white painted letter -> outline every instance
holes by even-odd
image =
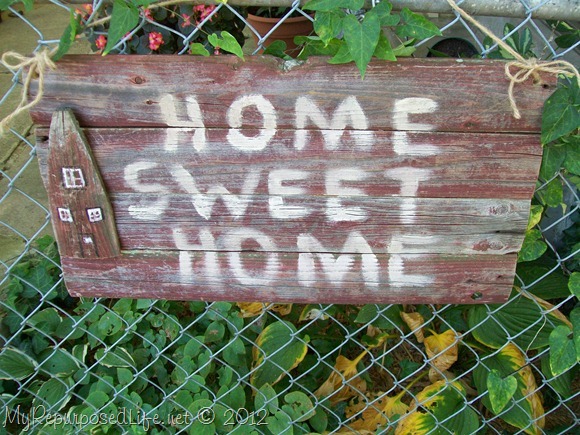
[[[248,95],[240,97],[233,102],[227,112],[227,118],[230,128],[227,138],[231,145],[243,151],[256,151],[263,150],[274,136],[276,132],[277,125],[276,112],[272,104],[265,98],[261,95]],[[243,124],[243,109],[254,105],[260,113],[263,119],[263,127],[258,135],[254,137],[249,137],[243,134],[241,128]]]
[[[190,283],[195,282],[195,275],[193,269],[194,258],[195,254],[204,256],[204,277],[216,281],[221,280],[220,275],[220,270],[214,238],[208,228],[200,228],[198,238],[201,244],[197,245],[191,244],[181,228],[175,228],[173,231],[173,237],[176,248],[180,251],[179,262],[181,282]]]
[[[178,112],[174,96],[170,94],[166,94],[159,100],[160,108],[166,124],[171,127],[196,127],[194,128],[180,128],[176,129],[170,128],[166,129],[165,151],[172,152],[177,150],[179,135],[182,132],[192,134],[191,140],[195,150],[200,151],[204,149],[206,144],[206,131],[201,110],[199,104],[194,96],[188,96],[186,99],[186,108],[188,119],[184,121],[178,119]]]
[[[432,284],[434,280],[433,276],[416,274],[406,274],[405,271],[404,262],[405,258],[412,258],[412,255],[406,255],[392,254],[389,259],[388,265],[389,277],[389,284],[396,287],[413,286],[423,287]],[[393,239],[389,245],[389,251],[396,252],[401,252],[403,249],[401,241]]]
[[[334,196],[327,199],[327,204],[326,213],[328,221],[332,222],[353,221],[363,221],[367,219],[367,213],[360,207],[342,207],[341,197],[348,196],[368,196],[363,190],[353,187],[344,187],[341,181],[358,181],[363,180],[368,177],[368,173],[360,168],[353,167],[349,168],[328,169],[326,172],[326,178],[325,182],[326,188],[326,194]]]
[[[130,216],[139,220],[157,220],[165,211],[169,204],[169,196],[163,195],[169,191],[164,185],[154,183],[144,184],[139,181],[139,172],[154,168],[158,164],[150,162],[135,162],[126,166],[124,170],[124,179],[127,185],[136,192],[143,193],[152,193],[159,194],[162,198],[150,201],[144,200],[140,201],[140,205],[130,205],[128,209]]]
[[[278,258],[277,247],[270,237],[255,229],[249,228],[239,228],[228,231],[223,237],[223,245],[230,251],[228,254],[229,265],[236,279],[243,285],[267,285],[275,278],[278,272],[280,265]],[[266,253],[266,264],[263,270],[250,273],[246,271],[242,262],[241,255],[242,245],[244,241],[249,239],[253,240],[260,245],[261,250]]]
[[[428,98],[411,97],[395,101],[393,112],[393,123],[396,130],[415,130],[430,131],[434,129],[434,126],[430,124],[416,123],[409,122],[409,114],[415,114],[432,113],[437,109],[438,105],[436,101]]]
[[[284,196],[305,194],[307,191],[305,188],[296,186],[285,186],[284,181],[306,180],[311,173],[299,170],[279,169],[280,170],[273,170],[269,173],[268,186],[270,195],[279,195],[269,197],[269,208],[271,216],[276,219],[297,219],[302,218],[311,213],[307,207],[299,205],[288,205],[284,203]]]
[[[182,189],[191,195],[191,199],[195,209],[199,215],[207,220],[211,218],[213,206],[220,196],[229,212],[237,219],[243,217],[257,187],[259,182],[260,172],[255,170],[249,172],[246,176],[240,195],[232,194],[226,187],[219,185],[215,185],[208,188],[205,194],[200,192],[197,187],[193,176],[181,166],[176,164],[172,168],[172,175]]]
[[[305,96],[301,96],[297,98],[295,105],[296,122],[295,141],[295,149],[302,150],[306,145],[309,132],[306,128],[309,120],[313,122],[317,128],[321,130],[325,141],[325,149],[330,150],[337,150],[340,146],[340,141],[345,129],[349,124],[353,129],[348,131],[355,142],[357,148],[361,150],[368,150],[372,148],[374,135],[373,132],[368,130],[369,126],[366,116],[356,97],[350,96],[344,99],[335,110],[331,121],[310,98]]]
[[[366,286],[379,286],[379,263],[378,259],[365,239],[359,232],[354,231],[349,233],[340,255],[329,253],[315,237],[309,234],[302,234],[298,236],[297,243],[298,250],[300,251],[298,263],[298,281],[305,286],[312,286],[317,278],[315,260],[317,256],[326,279],[336,285],[342,285],[346,275],[352,271],[355,259],[355,254],[361,254],[361,261],[362,277]]]

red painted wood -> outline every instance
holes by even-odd
[[[189,95],[197,97],[206,127],[229,127],[225,116],[233,101],[241,95],[262,95],[276,108],[277,128],[295,128],[295,106],[297,97],[309,95],[325,114],[331,114],[346,97],[355,96],[367,115],[371,130],[396,129],[391,115],[396,101],[411,97],[431,98],[440,106],[436,112],[411,116],[411,122],[430,124],[437,131],[539,132],[542,104],[552,92],[557,79],[549,76],[544,77],[544,86],[530,82],[516,86],[515,95],[522,117],[521,121],[514,118],[507,97],[508,82],[504,74],[505,61],[437,59],[401,59],[396,62],[379,61],[370,63],[363,81],[355,65],[329,65],[326,58],[313,57],[303,65],[287,70],[279,59],[249,56],[244,62],[230,55],[205,58],[190,56],[70,56],[60,59],[57,71],[48,73],[45,79],[43,101],[30,112],[35,123],[47,126],[53,111],[65,106],[72,108],[83,127],[107,127],[166,126],[167,122],[159,104],[164,94],[173,94],[181,109],[178,121],[187,120],[186,111],[181,105]],[[255,111],[249,110],[244,115],[244,127],[263,127],[263,118]]]
[[[251,166],[260,171],[262,179],[255,194],[267,194],[267,179],[269,171],[284,168],[311,172],[307,185],[308,191],[316,195],[325,193],[325,170],[343,167],[360,168],[370,175],[362,182],[352,183],[373,198],[399,194],[401,181],[385,175],[385,171],[403,167],[427,169],[431,172],[429,180],[421,183],[415,197],[498,198],[529,199],[533,193],[540,163],[541,149],[538,136],[414,132],[407,135],[411,150],[415,149],[419,152],[426,147],[435,147],[438,151],[433,155],[399,155],[395,150],[394,134],[390,132],[376,132],[368,150],[353,150],[353,144],[346,132],[341,149],[326,151],[321,133],[313,132],[307,149],[300,151],[294,149],[294,131],[280,130],[272,140],[272,145],[259,152],[245,153],[229,145],[226,138],[227,130],[208,130],[206,148],[201,152],[193,151],[191,143],[192,132],[182,132],[166,146],[167,129],[86,129],[86,134],[99,165],[108,169],[102,175],[109,190],[119,192],[131,192],[124,180],[124,169],[135,162],[153,162],[152,167],[142,172],[144,178],[161,185],[170,193],[182,192],[170,172],[176,164],[189,172],[202,190],[212,185],[221,184],[234,190],[243,183]],[[45,130],[38,129],[38,151],[41,156],[46,147]],[[306,187],[304,182],[296,184]]]
[[[255,253],[240,253],[246,273],[255,274],[260,283],[250,285],[242,284],[233,272],[225,253],[216,254],[221,273],[204,276],[203,267],[204,258],[198,258],[194,277],[181,278],[177,252],[155,252],[150,253],[125,253],[121,258],[97,261],[65,258],[62,263],[68,273],[65,277],[67,287],[72,295],[119,297],[119,289],[126,289],[121,296],[139,298],[186,299],[240,301],[263,301],[313,303],[350,303],[355,304],[378,303],[481,303],[505,301],[511,290],[516,261],[516,254],[499,256],[493,255],[464,256],[424,255],[406,255],[403,263],[408,273],[432,276],[433,282],[428,285],[415,285],[405,282],[390,285],[387,273],[390,256],[377,255],[380,266],[380,286],[365,285],[360,276],[360,255],[356,259],[353,270],[340,285],[320,277],[309,286],[302,285],[297,279],[298,254],[281,253],[276,256],[280,263],[277,275],[269,280],[264,277],[265,254]]]
[[[91,258],[115,257],[120,255],[120,248],[115,225],[113,211],[103,187],[102,181],[88,145],[71,111],[55,111],[51,125],[47,161],[49,179],[47,186],[54,230],[58,241],[59,251],[62,257]]]

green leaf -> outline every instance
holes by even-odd
[[[580,299],[580,272],[573,272],[570,276],[568,283],[568,287],[571,293],[579,299]]]
[[[191,44],[190,45],[190,54],[195,55],[201,55],[207,57],[211,56],[209,52],[202,43],[193,43]]]
[[[111,311],[108,311],[99,319],[97,329],[99,332],[105,336],[113,335],[120,331],[123,325],[121,318],[115,313]]]
[[[559,178],[555,178],[546,185],[540,189],[536,190],[536,194],[538,198],[542,203],[551,207],[558,207],[563,201],[563,190],[562,183]]]
[[[574,174],[580,175],[580,143],[567,143],[566,146],[566,155],[564,160],[563,165],[568,171]]]
[[[398,24],[400,20],[400,16],[395,14],[396,15],[391,15],[392,5],[387,1],[382,1],[379,3],[369,11],[368,10],[367,14],[376,14],[379,18],[381,27],[385,27],[394,26]]]
[[[344,12],[340,10],[333,10],[328,12],[322,11],[316,13],[314,24],[314,29],[316,33],[326,45],[342,31],[342,20],[345,16]]]
[[[271,414],[275,413],[278,409],[278,397],[276,391],[266,382],[258,391],[255,396],[254,401],[254,405],[256,410],[267,409]]]
[[[95,354],[95,357],[103,366],[111,368],[115,367],[124,367],[131,368],[136,366],[135,362],[132,357],[126,349],[118,347],[113,350],[109,350],[105,355],[105,349],[98,349]]]
[[[0,355],[0,379],[7,380],[13,380],[18,381],[26,378],[34,373],[35,369],[38,365],[36,361],[23,352],[17,349],[9,347],[5,347],[3,351]]]
[[[212,46],[233,54],[237,56],[243,60],[244,56],[242,49],[239,43],[233,35],[226,31],[221,31],[219,36],[215,33],[208,36],[208,40]]]
[[[318,11],[323,11],[327,12],[339,9],[346,9],[357,10],[361,9],[364,5],[364,0],[311,0],[304,5],[303,9]]]
[[[279,40],[275,40],[267,46],[263,53],[266,55],[271,55],[283,59],[288,60],[293,59],[285,53],[287,46],[286,42]]]
[[[134,378],[134,374],[129,370],[130,369],[118,367],[117,370],[117,377],[120,384],[121,385],[126,385],[130,383]]]
[[[580,308],[575,308],[570,315],[570,321],[573,326],[573,337],[576,350],[576,354],[577,360],[580,360]]]
[[[58,49],[56,53],[52,56],[52,60],[57,61],[62,58],[63,55],[67,53],[75,40],[76,36],[80,33],[81,27],[79,21],[77,21],[81,18],[77,16],[71,8],[70,12],[69,23],[65,29],[60,39]]]
[[[404,328],[405,324],[402,320],[400,314],[402,309],[400,305],[367,304],[362,307],[354,321],[356,323],[366,324],[370,323],[374,326],[384,331],[391,331],[400,328]]]
[[[572,394],[572,379],[573,379],[575,370],[570,370],[563,373],[556,377],[552,372],[550,366],[550,360],[549,355],[547,355],[541,359],[541,368],[544,378],[552,389],[553,389],[564,399],[569,399]]]
[[[525,262],[517,264],[517,275],[522,279],[526,286],[536,282],[528,291],[543,299],[564,298],[570,295],[568,288],[568,279],[563,273],[549,273],[553,270],[551,266],[540,264],[536,262]],[[535,282],[539,279],[541,281]]]
[[[407,8],[404,8],[401,12],[401,18],[404,24],[401,25],[396,28],[396,34],[401,37],[407,37],[422,40],[434,36],[441,35],[440,29],[423,16],[413,12]]]
[[[341,40],[342,44],[336,53],[327,63],[334,64],[344,64],[355,61],[346,43]]]
[[[534,229],[526,231],[524,241],[521,249],[518,255],[518,262],[532,261],[542,256],[547,249],[547,245],[542,239],[542,234],[539,230]]]
[[[253,359],[253,366],[255,369],[251,376],[250,381],[253,386],[260,389],[266,383],[273,385],[281,379],[300,363],[306,355],[308,348],[304,340],[300,339],[296,336],[297,331],[294,325],[285,321],[277,321],[267,326],[256,339],[255,343]]]
[[[40,367],[40,371],[44,372],[56,377],[68,377],[75,373],[80,367],[78,360],[65,350],[58,348],[60,349],[48,349],[41,353],[39,357]]]
[[[391,45],[387,37],[381,32],[378,43],[375,50],[374,55],[377,59],[392,61],[396,61],[397,59],[394,53]]]
[[[531,229],[540,222],[544,209],[545,208],[540,205],[532,205],[530,211],[530,215],[527,228],[529,230]]]
[[[495,304],[474,306],[469,309],[467,320],[474,337],[477,341],[491,348],[497,349],[512,341],[522,349],[532,350],[547,346],[549,341],[549,337],[556,325],[567,325],[561,313],[545,302],[541,304],[524,296],[519,296],[502,305]],[[545,316],[550,321],[542,321]],[[546,311],[542,305],[546,305]]]
[[[139,21],[139,11],[133,4],[125,2],[124,0],[114,0],[109,27],[107,44],[103,52],[103,55],[108,54],[113,47],[129,32],[133,30],[137,25]]]
[[[60,379],[50,379],[42,384],[40,388],[36,393],[32,402],[33,408],[40,409],[45,409],[47,413],[54,413],[62,409],[70,400],[72,396],[71,391],[64,381]]]
[[[570,337],[572,332],[568,326],[560,325],[552,331],[549,338],[550,352],[550,367],[553,374],[557,376],[567,371],[576,364],[577,358],[574,343]]]
[[[286,412],[295,422],[303,422],[309,419],[315,415],[314,407],[309,397],[304,393],[300,391],[295,391],[285,395],[284,399],[287,405],[282,405],[282,410]]]
[[[208,327],[205,332],[204,343],[210,343],[220,341],[223,339],[225,332],[225,326],[221,323],[217,321],[213,321]]]
[[[282,411],[276,411],[274,415],[270,417],[266,418],[267,426],[270,432],[274,434],[287,435],[294,435],[292,421],[290,417],[286,413]]]
[[[538,388],[532,371],[526,362],[526,357],[514,344],[510,343],[498,351],[488,355],[481,355],[482,359],[473,372],[473,380],[477,390],[482,397],[481,401],[486,408],[495,414],[488,392],[488,378],[494,369],[502,379],[512,376],[517,380],[517,387],[511,398],[501,413],[501,419],[531,435],[541,433],[539,420],[545,413],[541,403],[541,398],[537,392]]]
[[[551,179],[560,169],[566,157],[566,146],[561,144],[551,144],[545,146],[543,150],[542,164],[540,171],[540,177],[546,180]]]
[[[415,42],[414,38],[410,40],[405,42],[398,46],[393,49],[393,54],[397,57],[408,57],[412,55],[416,50],[416,47],[413,45]]]
[[[489,392],[489,397],[491,404],[492,410],[495,414],[499,414],[505,407],[512,398],[517,388],[517,380],[512,374],[504,378],[499,371],[492,369],[487,378],[487,388]]]
[[[0,0],[0,11],[5,10],[6,10],[11,6],[17,3],[22,3],[25,7],[26,10],[29,11],[33,8],[34,0]]]
[[[570,87],[560,86],[545,102],[542,115],[542,129],[541,140],[543,144],[547,144],[580,127],[580,116],[579,107],[575,103],[572,89]]]
[[[29,318],[26,323],[47,334],[53,334],[57,329],[61,322],[61,318],[55,308],[47,308],[38,312]]]
[[[343,23],[344,39],[363,79],[368,65],[377,46],[381,31],[380,22],[376,14],[367,14],[362,23],[353,15],[348,15],[344,18]]]

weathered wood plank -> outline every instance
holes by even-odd
[[[334,257],[324,259],[327,268],[317,266],[315,274],[308,268],[312,261],[319,263],[319,254],[259,253],[169,252],[135,253],[125,252],[121,258],[107,260],[63,259],[63,264],[69,275],[64,276],[71,295],[118,297],[120,287],[131,288],[130,297],[188,300],[267,301],[313,303],[464,303],[505,301],[511,290],[517,255],[455,256],[433,255],[378,255],[366,254],[343,256],[347,268],[335,273],[332,266]]]
[[[294,147],[297,132],[282,129],[274,136],[272,145],[263,150],[249,153],[227,144],[227,130],[209,129],[204,132],[207,136],[204,149],[194,150],[192,143],[196,130],[172,132],[166,129],[87,129],[86,134],[99,165],[108,169],[103,175],[109,190],[120,193],[132,190],[127,181],[128,174],[138,172],[138,179],[155,180],[154,184],[162,187],[164,193],[178,193],[183,190],[178,181],[188,174],[202,192],[213,186],[222,185],[233,192],[247,180],[249,172],[260,175],[254,194],[267,194],[269,176],[281,177],[287,171],[300,171],[302,178],[284,182],[298,187],[306,193],[317,195],[325,194],[330,172],[335,179],[341,174],[332,172],[341,167],[360,180],[345,180],[344,184],[355,186],[367,196],[378,197],[401,194],[402,181],[412,181],[414,176],[419,184],[413,196],[420,197],[492,198],[531,198],[539,169],[541,148],[538,137],[523,135],[496,135],[486,134],[375,132],[357,146],[347,132],[340,146],[331,151],[325,149],[326,143],[323,136],[329,132],[309,132],[308,147],[298,151]],[[46,149],[46,129],[37,131],[39,155]]]
[[[327,65],[327,59],[312,57],[304,65],[284,69],[280,60],[272,58],[250,57],[244,62],[232,56],[201,58],[193,56],[120,56],[98,57],[90,56],[66,56],[59,61],[58,70],[47,74],[42,105],[36,106],[30,113],[37,124],[48,126],[53,111],[61,109],[63,104],[73,109],[83,127],[134,127],[143,126],[263,128],[270,129],[297,128],[323,128],[323,123],[332,129],[352,128],[358,130],[407,130],[502,132],[539,132],[542,104],[554,89],[556,78],[545,76],[542,84],[525,83],[515,87],[515,96],[523,119],[517,120],[513,117],[507,98],[507,84],[503,61],[436,59],[401,59],[397,62],[371,62],[363,81],[354,65]]]
[[[72,113],[68,110],[54,112],[51,124],[47,161],[50,177],[47,187],[53,217],[52,224],[59,243],[59,251],[62,257],[90,258],[103,258],[120,256],[120,249],[112,207],[108,199],[97,167],[92,156],[90,148]]]

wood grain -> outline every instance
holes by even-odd
[[[437,59],[401,59],[396,62],[379,61],[370,63],[363,81],[354,64],[329,65],[326,58],[312,57],[305,64],[291,68],[278,59],[266,57],[248,57],[244,62],[232,56],[218,56],[207,58],[191,56],[115,56],[101,57],[88,56],[65,56],[59,62],[57,71],[48,73],[45,79],[43,102],[30,112],[35,123],[48,126],[53,111],[66,107],[72,108],[82,127],[163,127],[169,125],[160,104],[163,95],[172,94],[181,110],[177,121],[185,122],[188,118],[183,103],[189,95],[197,97],[206,127],[229,127],[225,116],[233,101],[241,95],[262,95],[276,108],[277,128],[296,128],[295,104],[298,96],[309,96],[325,114],[332,114],[346,97],[355,96],[366,114],[371,130],[413,129],[396,126],[392,115],[396,101],[408,98],[428,98],[437,102],[438,108],[435,112],[411,116],[410,122],[430,125],[434,131],[512,132],[540,132],[541,106],[554,89],[556,78],[549,76],[543,77],[543,85],[529,82],[516,86],[514,94],[523,119],[517,120],[513,117],[507,97],[508,82],[505,77],[504,61]],[[264,119],[254,110],[244,114],[244,128],[262,128]]]
[[[287,253],[276,255],[279,263],[276,275],[267,279],[264,274],[265,253],[239,253],[246,272],[255,276],[258,282],[248,285],[241,283],[229,264],[228,254],[222,253],[215,254],[220,267],[220,274],[204,275],[203,265],[198,266],[195,276],[185,278],[180,275],[179,253],[175,252],[125,253],[121,258],[97,261],[65,258],[63,264],[68,273],[65,277],[67,287],[72,295],[118,297],[120,288],[124,297],[145,298],[241,301],[261,301],[315,303],[350,303],[355,304],[378,303],[483,303],[505,301],[511,290],[517,255],[452,256],[438,255],[406,255],[404,259],[405,270],[412,274],[431,277],[433,281],[427,285],[414,285],[404,281],[389,282],[389,260],[393,256],[377,255],[381,268],[380,285],[365,285],[362,281],[358,264],[362,261],[362,255],[358,256],[351,272],[340,282],[333,282],[321,275],[307,285],[297,280],[297,270],[298,254]],[[203,254],[198,253],[196,258],[203,263]]]
[[[112,208],[106,193],[97,167],[92,156],[91,151],[71,111],[65,110],[55,112],[51,124],[47,161],[50,177],[47,188],[51,210],[53,216],[52,223],[58,242],[59,251],[62,257],[89,258],[102,258],[120,256],[120,247]]]

